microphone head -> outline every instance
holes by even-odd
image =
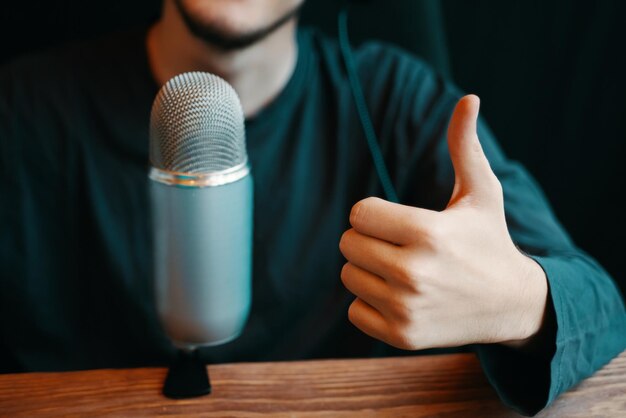
[[[246,163],[247,159],[243,110],[236,92],[226,81],[215,75],[202,72],[188,72],[176,76],[168,81],[160,90],[152,106],[150,126],[150,160],[153,167],[170,172],[199,174],[223,171]]]

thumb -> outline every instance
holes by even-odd
[[[494,191],[493,185],[497,180],[481,147],[477,133],[477,121],[480,104],[479,98],[474,95],[467,95],[459,100],[455,108],[448,127],[448,146],[455,174],[455,184],[453,194],[448,207],[452,206],[461,199],[468,196],[481,200],[493,195]]]

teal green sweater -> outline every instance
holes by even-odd
[[[0,370],[5,371],[63,370],[167,364],[174,350],[161,332],[152,302],[152,262],[148,194],[148,126],[150,107],[158,88],[151,76],[144,47],[145,31],[137,31],[22,58],[0,69]],[[382,194],[361,129],[335,41],[303,29],[298,34],[299,56],[293,75],[279,96],[246,124],[248,151],[255,183],[253,302],[251,316],[241,337],[225,345],[201,350],[206,362],[227,362],[414,354],[393,349],[361,333],[347,320],[347,309],[353,297],[342,285],[338,275],[344,261],[338,249],[339,236],[348,228],[349,209],[358,199]],[[618,291],[608,274],[591,258],[575,246],[554,217],[539,187],[522,167],[504,157],[488,127],[481,120],[478,132],[492,167],[503,185],[508,226],[516,244],[540,263],[547,274],[556,323],[545,347],[531,355],[497,345],[459,348],[476,349],[486,373],[505,403],[525,413],[533,414],[626,348],[626,313]],[[391,177],[403,203],[430,209],[443,210],[451,194],[454,178],[445,137],[448,120],[460,92],[442,79],[420,60],[387,44],[369,43],[355,51],[357,69]]]

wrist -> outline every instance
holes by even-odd
[[[500,343],[511,348],[528,350],[537,345],[536,343],[541,339],[542,331],[545,327],[547,321],[548,283],[545,273],[540,265],[533,259],[520,253],[523,258],[520,270],[520,283],[517,308],[520,312],[515,316],[518,318],[517,324],[513,324],[517,330],[517,334],[516,338],[506,341]]]

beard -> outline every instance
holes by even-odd
[[[185,7],[182,0],[174,0],[175,5],[187,27],[194,36],[223,51],[230,51],[242,49],[250,46],[263,39],[281,27],[293,18],[299,15],[303,2],[285,13],[271,23],[259,28],[244,33],[234,34],[230,33],[215,26],[206,23],[188,11]]]

